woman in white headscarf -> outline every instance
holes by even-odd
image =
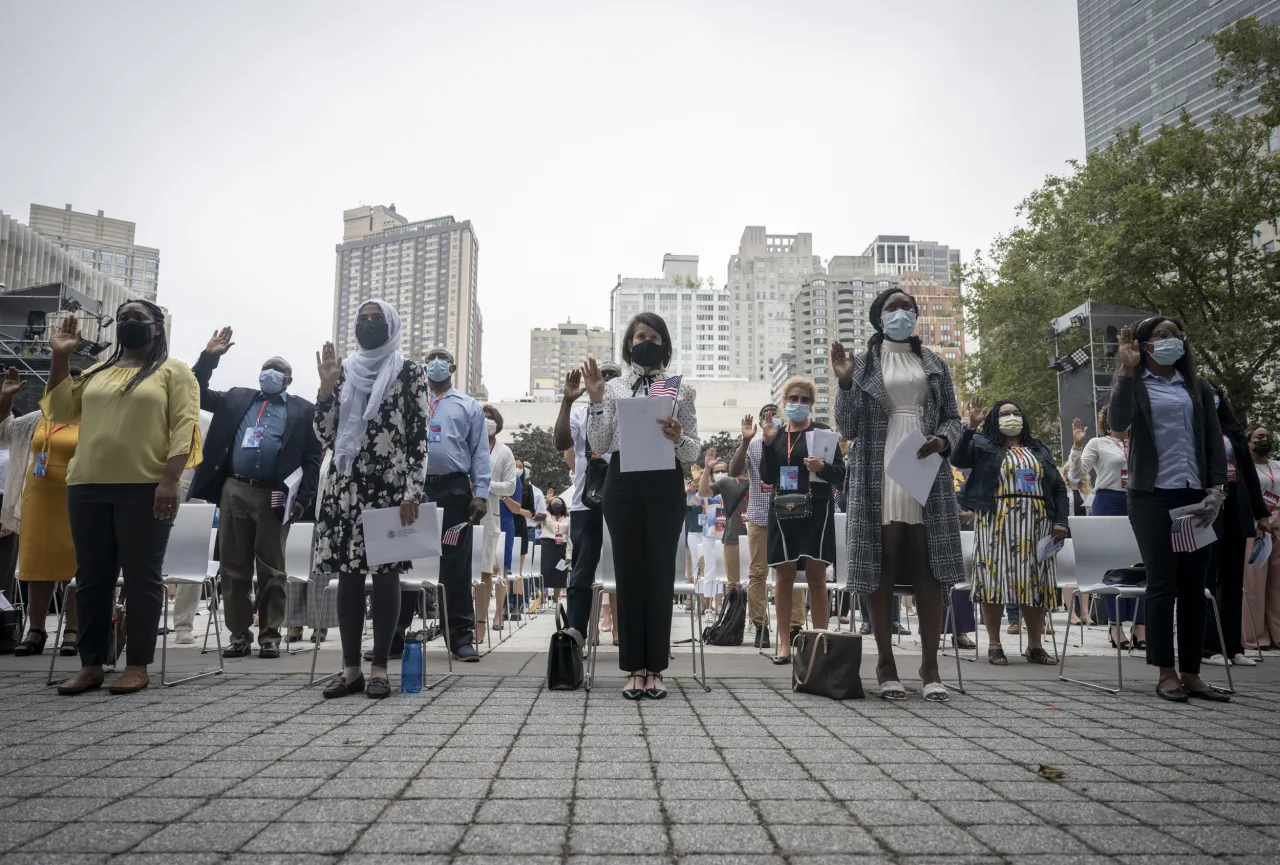
[[[372,300],[361,306],[353,330],[360,348],[354,356],[339,358],[332,343],[327,343],[317,358],[320,387],[315,410],[315,431],[323,446],[332,452],[332,466],[321,491],[313,548],[313,571],[323,580],[337,576],[337,610],[345,670],[324,689],[326,699],[366,691],[370,699],[389,696],[388,655],[400,610],[399,575],[412,567],[409,561],[371,566],[366,561],[362,514],[365,510],[398,507],[404,526],[417,520],[426,462],[428,408],[424,367],[400,354],[401,324],[397,311],[385,301]],[[372,609],[373,631],[372,669],[367,689],[361,667],[361,643],[365,614],[365,579],[371,575],[373,583]]]

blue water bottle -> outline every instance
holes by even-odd
[[[422,635],[418,632],[406,632],[404,639],[404,649],[402,659],[400,682],[400,689],[402,693],[415,694],[419,692],[421,688],[424,661]]]

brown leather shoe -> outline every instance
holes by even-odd
[[[126,667],[124,672],[108,689],[111,694],[125,694],[134,693],[147,687],[149,683],[149,678],[145,667]]]
[[[74,695],[99,688],[103,684],[104,676],[100,667],[96,669],[90,668],[83,668],[72,677],[57,686],[57,692],[62,695]]]

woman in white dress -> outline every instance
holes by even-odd
[[[864,353],[849,356],[837,341],[831,346],[832,369],[839,382],[835,411],[838,430],[851,442],[847,459],[846,534],[850,571],[847,584],[856,592],[866,595],[878,652],[877,675],[881,697],[895,701],[907,698],[892,653],[892,609],[895,585],[914,594],[919,611],[922,658],[919,672],[926,700],[945,701],[948,695],[940,679],[937,655],[942,623],[942,593],[961,581],[964,574],[956,498],[947,457],[963,433],[951,378],[947,365],[914,335],[918,310],[915,298],[897,289],[887,289],[872,302],[868,317],[876,332]],[[886,467],[902,438],[914,430],[925,437],[916,457],[942,454],[943,462],[923,506],[887,475]]]

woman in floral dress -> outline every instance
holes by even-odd
[[[401,322],[396,309],[381,299],[362,304],[353,330],[360,349],[352,356],[341,360],[330,342],[317,357],[321,385],[315,408],[315,431],[323,446],[332,452],[332,466],[322,488],[315,532],[312,569],[323,583],[337,577],[337,615],[342,645],[344,671],[322,692],[327,699],[367,690],[361,667],[361,640],[364,626],[366,577],[372,576],[373,651],[368,697],[381,699],[391,693],[387,674],[388,654],[400,611],[399,575],[412,567],[409,561],[370,566],[366,562],[362,517],[364,510],[399,507],[402,524],[410,525],[417,519],[426,461],[428,408],[424,367],[400,355]]]

